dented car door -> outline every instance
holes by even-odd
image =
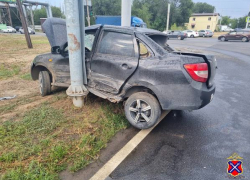
[[[117,30],[117,31],[112,30],[108,29],[104,29],[101,33],[99,37],[95,51],[91,61],[91,72],[89,81],[88,85],[93,88],[97,90],[108,92],[114,94],[118,94],[122,86],[129,78],[133,74],[137,68],[139,59],[138,50],[138,46],[135,39],[133,31],[126,32]]]

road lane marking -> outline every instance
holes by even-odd
[[[96,173],[90,180],[103,180],[107,178],[123,161],[139,144],[144,139],[164,118],[170,111],[164,111],[161,116],[160,119],[157,124],[153,127],[149,129],[139,131],[125,146],[121,149]]]

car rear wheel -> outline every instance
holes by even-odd
[[[183,38],[179,37],[178,36],[178,40],[181,40]]]
[[[203,36],[204,37],[206,37],[204,33]]]
[[[51,81],[50,76],[48,72],[49,71],[40,71],[39,75],[39,79],[40,91],[41,96],[45,96],[50,94],[51,92]]]
[[[157,99],[152,95],[148,93],[144,92],[139,92],[130,96],[126,102],[125,105],[124,110],[125,108],[125,114],[127,119],[130,123],[130,124],[139,129],[147,129],[153,127],[158,121],[160,117],[161,113],[161,108]]]
[[[194,38],[194,35],[189,36],[192,38]]]
[[[242,40],[242,42],[248,42],[248,38],[247,37],[243,37]]]
[[[221,41],[224,41],[222,42],[226,41],[226,38],[225,37],[221,37]]]

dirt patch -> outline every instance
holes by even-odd
[[[21,97],[26,95],[34,93],[39,92],[38,83],[39,82],[32,81],[28,81],[17,78],[12,78],[14,79],[1,80],[0,83],[0,97],[8,96],[12,96],[16,95],[17,97]]]

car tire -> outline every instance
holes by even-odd
[[[221,37],[221,39],[220,40],[224,42],[226,41],[226,38],[225,37]]]
[[[203,33],[203,38],[205,38],[206,37]]]
[[[242,42],[248,42],[248,38],[247,37],[243,37],[242,40]]]
[[[124,109],[127,120],[129,121],[131,125],[139,129],[147,129],[153,127],[158,121],[161,115],[161,108],[159,103],[157,99],[151,94],[144,92],[139,92],[130,96],[125,103]]]
[[[178,40],[182,40],[182,38],[180,37],[178,37]]]
[[[192,38],[194,38],[194,35],[189,36]]]
[[[39,79],[40,93],[42,97],[43,95],[43,97],[50,94],[51,92],[51,81],[50,76],[48,72],[49,71],[40,71],[39,75]]]

